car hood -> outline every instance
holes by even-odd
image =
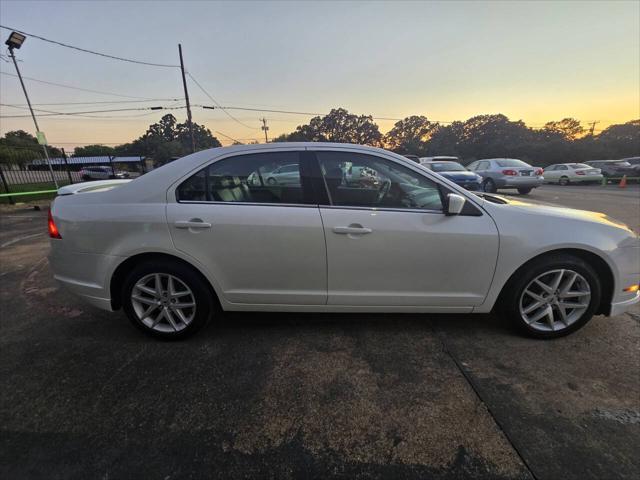
[[[561,218],[584,221],[608,226],[625,230],[635,235],[638,235],[631,228],[622,222],[612,218],[603,213],[544,204],[536,204],[517,199],[494,195],[490,195],[482,194],[481,196],[491,203],[501,203],[509,206],[509,208],[520,210],[524,213]],[[491,199],[496,199],[498,202],[491,202]]]
[[[473,180],[477,179],[477,175],[475,173],[468,171],[453,171],[451,172],[436,172],[441,175],[451,180]]]

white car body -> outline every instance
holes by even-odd
[[[577,163],[552,164],[544,169],[544,175],[545,183],[559,183],[564,185],[572,183],[602,183],[603,176],[600,169],[591,167],[589,165]]]
[[[490,313],[508,279],[525,263],[548,252],[571,251],[593,260],[610,275],[611,281],[599,312],[615,316],[640,300],[639,293],[622,290],[640,281],[640,243],[637,235],[624,225],[598,213],[534,205],[518,201],[486,200],[398,155],[381,149],[347,144],[291,143],[235,146],[201,151],[170,163],[132,181],[98,185],[95,190],[86,190],[89,184],[68,187],[52,204],[51,213],[62,239],[51,239],[50,263],[57,280],[95,306],[109,311],[118,308],[119,271],[141,256],[159,254],[184,261],[199,271],[212,287],[224,311],[383,312],[439,312]],[[231,157],[264,152],[338,152],[368,155],[409,170],[462,197],[477,215],[447,215],[442,211],[393,208],[370,208],[327,205],[251,203],[212,201],[177,201],[176,188],[204,167]]]

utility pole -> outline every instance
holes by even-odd
[[[14,48],[19,48],[25,39],[25,36],[13,31],[9,38],[5,43],[8,47],[9,55],[12,59],[21,85],[36,129],[38,140],[41,144],[52,179],[57,190],[59,188],[51,164],[46,146],[46,140],[44,140],[44,136],[40,130],[24,83],[17,62],[14,52]]]
[[[262,128],[260,129],[264,131],[265,139],[265,143],[268,143],[268,135],[267,133],[269,129],[266,122],[266,118],[263,117],[261,120],[263,124]]]
[[[590,131],[590,136],[594,136],[595,126],[597,123],[600,123],[600,121],[593,121],[595,122],[591,122],[591,127],[589,131]]]
[[[191,141],[191,150],[193,154],[195,151],[195,141],[193,129],[192,117],[188,91],[187,86],[183,59],[182,50],[181,44],[179,44],[179,54],[183,85],[186,103],[187,113],[187,117],[188,125],[190,133]]]

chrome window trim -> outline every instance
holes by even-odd
[[[404,209],[400,208],[388,208],[366,207],[348,206],[326,205],[319,205],[319,208],[347,210],[372,211],[370,212],[385,212],[408,213],[420,213],[439,214],[444,215],[444,212],[441,210],[425,209],[414,209],[408,208]]]
[[[303,204],[281,203],[240,202],[205,201],[179,201],[176,203],[191,204],[201,204],[224,205],[249,206],[269,206],[292,207],[321,208],[334,209],[367,211],[376,212],[382,211],[391,212],[433,213],[444,215],[444,212],[440,210],[426,209],[413,209],[409,208],[405,209],[397,208],[358,207],[356,206],[342,206],[315,204]]]
[[[298,207],[309,207],[316,208],[320,205],[314,203],[314,204],[281,203],[274,203],[252,202],[235,202],[213,201],[195,201],[179,200],[175,203],[186,204],[202,204],[225,205],[252,206],[275,206]]]

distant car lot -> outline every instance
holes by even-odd
[[[499,478],[636,478],[640,465],[636,450],[640,440],[640,380],[637,374],[637,346],[640,341],[640,310],[612,318],[597,317],[578,333],[552,342],[537,342],[517,336],[500,318],[490,315],[477,318],[462,315],[234,314],[203,331],[201,336],[182,343],[151,342],[129,326],[126,320],[86,307],[51,282],[47,264],[46,213],[6,207],[0,216],[0,298],[3,304],[0,373],[0,475],[4,478],[238,477]],[[544,185],[522,199],[604,212],[640,231],[640,187]]]

